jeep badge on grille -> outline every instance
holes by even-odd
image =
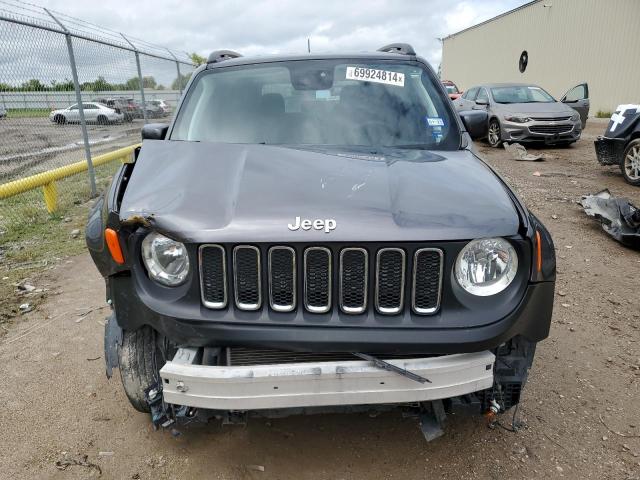
[[[325,233],[329,233],[337,227],[337,223],[335,219],[314,219],[313,221],[309,219],[302,219],[298,216],[293,224],[288,224],[289,230],[294,231],[301,229],[304,230],[309,230],[312,228],[316,230],[324,230]]]

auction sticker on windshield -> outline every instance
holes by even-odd
[[[404,74],[397,72],[362,67],[348,66],[346,69],[346,79],[351,80],[367,81],[369,82],[386,84],[404,87]]]

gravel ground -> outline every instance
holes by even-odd
[[[622,247],[604,233],[575,203],[583,195],[606,187],[640,205],[640,189],[627,186],[616,169],[597,165],[591,141],[604,130],[603,122],[590,122],[582,140],[570,148],[538,149],[549,157],[542,163],[515,162],[502,150],[479,145],[480,153],[513,185],[528,205],[552,231],[558,254],[557,296],[550,338],[540,344],[519,413],[526,426],[517,433],[487,428],[481,417],[451,417],[444,437],[426,444],[415,422],[392,412],[372,418],[367,415],[324,415],[268,420],[251,420],[247,426],[194,425],[183,429],[176,439],[167,432],[154,432],[147,417],[130,409],[117,377],[108,382],[104,375],[102,340],[103,321],[106,315],[103,282],[86,254],[70,260],[39,283],[53,292],[43,307],[20,318],[0,342],[0,361],[2,368],[0,395],[0,478],[97,478],[97,465],[105,478],[209,478],[232,479],[283,478],[307,479],[434,478],[558,478],[639,479],[640,471],[640,253]],[[79,459],[82,464],[56,467],[57,460]],[[510,416],[501,418],[508,425]]]

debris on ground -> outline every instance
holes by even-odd
[[[19,307],[20,312],[24,314],[25,313],[29,312],[34,309],[32,305],[28,303],[23,303],[25,304],[21,304]]]
[[[623,244],[636,249],[640,249],[640,210],[635,206],[626,198],[617,198],[611,195],[607,188],[593,195],[584,195],[579,203],[583,208],[587,215],[600,221],[604,230],[615,239]]]
[[[77,238],[80,234],[80,230],[78,229],[73,229],[70,234],[72,238]]]
[[[522,145],[518,143],[509,144],[506,141],[503,145],[505,150],[511,155],[514,160],[521,161],[544,161],[544,155],[540,154],[535,155],[527,153],[526,148]]]
[[[71,455],[66,452],[62,452],[62,458],[56,461],[55,464],[56,468],[63,471],[67,469],[70,466],[80,466],[85,467],[91,470],[95,470],[98,474],[98,476],[102,476],[102,469],[97,465],[88,461],[88,455],[84,454],[78,455]]]

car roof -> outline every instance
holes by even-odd
[[[480,87],[488,88],[499,87],[517,87],[522,86],[520,87],[536,86],[538,86],[532,83],[520,83],[513,82],[509,83],[489,83],[477,85],[471,88]]]
[[[424,62],[420,57],[414,55],[380,52],[354,52],[352,53],[328,54],[311,54],[271,55],[232,58],[206,64],[208,69],[231,66],[290,61],[311,60],[366,59],[367,60],[397,60],[414,61],[418,59]]]

